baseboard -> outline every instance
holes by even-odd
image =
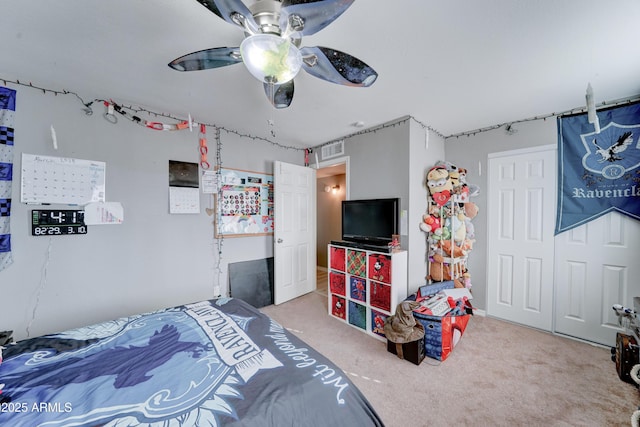
[[[486,312],[485,310],[477,309],[474,308],[473,313],[475,315],[481,316],[482,317],[486,317]]]

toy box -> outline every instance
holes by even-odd
[[[437,316],[413,311],[413,317],[424,326],[425,332],[424,343],[426,356],[435,359],[445,361],[453,350],[455,346],[460,340],[470,319],[471,314],[471,305],[467,301],[463,313],[451,311],[442,316]],[[442,282],[432,285],[426,285],[420,288],[417,293],[407,298],[408,299],[414,300],[438,293],[443,290],[455,288],[451,280],[450,282]]]
[[[387,340],[387,351],[396,355],[400,358],[411,362],[418,365],[422,362],[425,357],[425,352],[424,337],[418,340],[401,344]]]
[[[449,355],[461,338],[469,321],[470,315],[466,314],[457,316],[452,315],[448,313],[444,316],[432,316],[414,312],[414,317],[425,327],[425,334],[424,343],[426,356],[439,360],[444,361]]]

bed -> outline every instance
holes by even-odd
[[[119,319],[55,334],[23,340],[5,347],[0,368],[0,426],[107,426],[111,427],[156,426],[382,426],[383,423],[364,396],[337,366],[267,316],[240,299],[219,298]]]

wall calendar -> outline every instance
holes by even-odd
[[[91,202],[105,202],[105,163],[97,161],[27,154],[23,152],[22,156],[21,193],[21,202],[31,204],[53,204],[84,205]]]

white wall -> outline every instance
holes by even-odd
[[[425,234],[418,228],[426,208],[427,191],[424,178],[428,169],[437,161],[444,158],[444,140],[433,133],[429,133],[429,142],[426,144],[425,129],[408,116],[391,121],[383,128],[345,139],[345,155],[350,157],[350,199],[386,198],[398,197],[402,200],[400,209],[407,212],[406,222],[407,226],[406,233],[401,236],[402,248],[408,250],[408,293],[414,292],[425,283],[426,269],[426,251]]]
[[[557,125],[555,119],[522,122],[512,126],[518,131],[513,134],[509,134],[502,128],[477,134],[469,137],[450,138],[445,141],[445,156],[447,161],[468,169],[467,182],[480,186],[480,195],[471,199],[479,208],[479,215],[473,220],[476,238],[476,243],[468,259],[468,268],[471,275],[472,289],[474,297],[473,303],[476,308],[486,310],[487,304],[486,256],[487,246],[487,188],[488,182],[487,165],[488,154],[493,153],[519,149],[536,146],[557,144]],[[549,254],[552,260],[553,254]]]
[[[93,105],[95,113],[88,117],[82,110],[83,106],[75,96],[46,94],[39,90],[9,84],[17,93],[15,128],[13,199],[11,219],[12,248],[14,263],[0,273],[0,330],[14,330],[15,339],[35,336],[145,311],[215,297],[217,284],[225,294],[227,289],[227,263],[273,257],[272,236],[225,238],[219,255],[217,242],[213,237],[213,218],[205,214],[205,208],[214,206],[210,196],[201,195],[201,214],[169,215],[168,210],[168,160],[198,162],[198,133],[186,131],[153,131],[120,117],[117,124],[111,124],[102,118],[103,106],[97,103]],[[40,205],[28,206],[20,203],[20,160],[23,153],[106,161],[106,200],[122,202],[126,218],[122,225],[90,226],[87,235],[72,236],[32,237],[30,233],[30,211]],[[303,156],[301,151],[280,149],[271,144],[230,134],[222,131],[222,166],[271,174],[273,159],[302,165]],[[215,163],[215,142],[213,129],[208,127],[209,161]],[[59,149],[53,149],[50,125],[55,127]],[[69,208],[59,204],[47,208]],[[164,121],[157,117],[143,117],[151,120]],[[194,118],[208,123],[208,118]]]
[[[434,166],[436,162],[445,158],[444,139],[433,132],[427,130],[417,123],[412,121],[411,125],[409,165],[410,175],[410,190],[408,232],[409,237],[407,246],[410,262],[408,268],[409,293],[416,292],[418,288],[426,283],[427,267],[427,251],[426,234],[418,228],[427,209],[429,192],[426,185],[426,176],[430,168]]]

